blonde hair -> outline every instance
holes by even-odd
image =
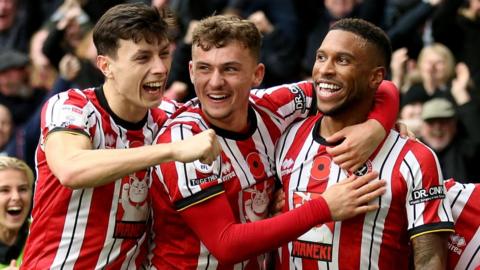
[[[440,43],[434,43],[432,44],[424,47],[421,51],[418,57],[418,61],[417,61],[419,65],[424,61],[425,54],[429,51],[431,51],[439,55],[445,60],[446,68],[446,80],[451,80],[455,75],[455,59],[450,49],[444,45]]]
[[[26,175],[29,185],[31,186],[33,185],[34,177],[33,172],[27,164],[23,161],[19,159],[12,157],[4,156],[0,156],[0,171],[2,171],[8,169],[14,169],[18,170],[22,172]]]

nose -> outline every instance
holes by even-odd
[[[169,65],[169,61],[165,59],[159,58],[161,57],[156,57],[153,63],[152,69],[152,73],[157,74],[164,74],[168,72],[170,66]]]
[[[18,190],[14,189],[12,189],[11,192],[11,200],[20,200],[20,194]]]
[[[335,73],[334,63],[333,62],[331,58],[321,62],[317,61],[318,70],[321,75],[331,75]]]
[[[224,80],[223,76],[219,70],[215,69],[212,73],[212,74],[209,80],[209,83],[212,88],[218,88],[224,85]]]

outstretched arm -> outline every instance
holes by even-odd
[[[122,149],[93,149],[90,140],[87,136],[80,133],[61,131],[52,132],[48,135],[45,144],[45,152],[48,164],[54,174],[64,186],[72,188],[79,188],[99,186],[113,181],[131,173],[165,162],[174,160],[182,162],[190,162],[199,159],[204,163],[211,164],[221,150],[213,130],[208,130],[183,141],[164,144],[151,145],[134,148]]]
[[[180,212],[181,216],[207,247],[212,254],[222,263],[231,264],[247,259],[255,255],[266,252],[296,238],[314,226],[332,220],[342,220],[363,213],[377,209],[379,205],[367,205],[369,201],[381,195],[386,190],[382,187],[385,181],[373,181],[379,174],[372,173],[356,179],[352,176],[328,188],[319,199],[313,199],[300,207],[272,218],[245,224],[236,224],[236,219],[232,211],[225,192],[199,204],[191,206]]]

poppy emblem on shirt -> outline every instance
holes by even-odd
[[[315,157],[311,170],[311,177],[316,180],[320,181],[327,180],[329,176],[330,172],[331,158],[327,156],[321,156]]]
[[[246,158],[250,171],[255,178],[261,178],[265,176],[265,169],[259,154],[255,152],[251,152],[253,153],[248,154]]]

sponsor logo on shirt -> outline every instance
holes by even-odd
[[[293,242],[293,246],[291,254],[292,257],[299,257],[303,258],[316,260],[321,261],[332,261],[332,245],[330,244],[316,243],[296,240]]]
[[[445,198],[445,194],[443,185],[439,185],[435,186],[431,186],[433,187],[419,189],[412,191],[412,198],[409,202],[410,205],[412,205],[426,202],[432,200],[437,199],[441,199]]]
[[[334,222],[329,222],[324,224],[320,224],[312,228],[297,239],[292,242],[292,247],[291,256],[321,261],[332,261],[332,251],[334,235]],[[322,193],[310,192],[293,192],[293,200],[295,208],[299,207],[308,201],[320,197]],[[321,188],[319,184],[318,188],[324,190],[325,187]]]
[[[458,234],[451,234],[449,238],[448,244],[448,248],[450,251],[455,253],[459,255],[463,252],[463,247],[467,246],[466,245],[466,242],[464,238]]]
[[[304,93],[297,85],[294,85],[289,88],[292,94],[294,94],[294,99],[295,110],[299,110],[302,112],[300,113],[305,113],[306,109],[306,97]]]

